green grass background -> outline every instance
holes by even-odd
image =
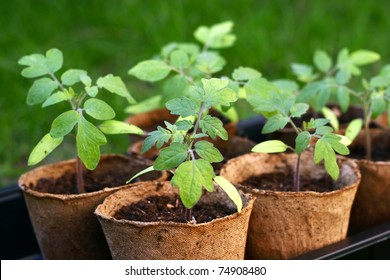
[[[141,60],[149,58],[160,50],[161,46],[172,41],[193,41],[193,31],[200,25],[209,25],[230,19],[235,22],[234,32],[238,38],[233,48],[221,51],[228,63],[223,73],[229,74],[236,67],[241,65],[254,67],[270,78],[291,77],[289,66],[292,61],[310,63],[312,54],[319,47],[334,55],[342,46],[353,50],[363,48],[379,52],[385,62],[390,62],[390,0],[329,0],[325,1],[283,0],[212,0],[208,1],[174,0],[129,0],[125,1],[87,0],[70,1],[60,0],[14,0],[0,2],[0,126],[1,130],[0,151],[0,186],[15,184],[19,175],[32,167],[26,167],[27,156],[39,139],[49,130],[51,122],[57,114],[65,109],[65,104],[42,109],[38,106],[30,107],[25,104],[26,92],[33,82],[20,76],[21,67],[16,62],[23,55],[45,51],[53,47],[60,48],[64,54],[64,69],[73,68],[86,69],[92,77],[113,73],[122,77],[133,95],[139,100],[158,91],[155,86],[138,82],[127,74],[127,70]],[[73,139],[69,139],[48,158],[44,163],[75,157]],[[127,136],[111,136],[109,145],[103,147],[103,152],[125,152],[128,143]],[[125,104],[118,98],[109,102],[117,108],[119,120],[125,118]]]

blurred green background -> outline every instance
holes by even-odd
[[[128,69],[140,61],[149,58],[159,52],[161,46],[172,41],[194,41],[192,33],[200,25],[209,25],[230,19],[235,22],[234,32],[238,38],[234,46],[221,52],[228,62],[222,74],[229,74],[236,67],[242,65],[257,68],[268,78],[291,77],[289,65],[293,62],[311,63],[312,53],[320,47],[334,55],[341,48],[346,47],[351,50],[368,49],[380,53],[383,61],[390,62],[390,0],[330,0],[326,1],[282,0],[240,0],[234,1],[220,0],[206,1],[174,0],[129,0],[125,1],[87,0],[70,1],[60,0],[13,0],[0,2],[0,74],[0,117],[1,136],[0,147],[0,187],[15,184],[19,175],[30,168],[26,164],[29,152],[48,130],[54,117],[65,109],[65,104],[42,109],[38,106],[30,107],[25,104],[26,92],[33,82],[20,76],[21,67],[16,63],[21,56],[33,53],[42,53],[55,46],[64,52],[64,69],[73,68],[86,69],[93,78],[110,73],[121,76],[138,101],[159,91],[156,86],[139,82],[127,75]],[[44,163],[70,158],[76,156],[72,138],[66,143],[52,154]],[[127,149],[128,141],[127,136],[112,136],[102,151],[123,153]],[[119,112],[118,119],[126,118],[124,101],[118,98],[109,101]]]

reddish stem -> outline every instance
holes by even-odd
[[[84,193],[85,193],[85,190],[83,177],[84,165],[79,157],[77,157],[76,164],[76,170],[77,184],[78,192],[79,194]]]
[[[300,164],[301,154],[299,154],[297,159],[295,171],[294,176],[294,191],[299,192],[300,190]]]

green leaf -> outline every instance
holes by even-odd
[[[212,27],[202,26],[198,27],[194,33],[194,37],[203,44],[207,47],[214,48],[224,48],[232,46],[236,40],[236,36],[230,33],[233,27],[233,22],[227,21],[211,26]]]
[[[284,128],[287,124],[289,122],[289,118],[287,117],[283,117],[282,115],[278,114],[279,115],[275,115],[269,118],[263,127],[262,132],[264,134],[271,133],[280,129]]]
[[[196,63],[196,68],[203,73],[208,74],[213,74],[217,72],[221,71],[226,63],[225,59],[222,57],[217,53],[208,51],[209,52],[202,52],[198,57]]]
[[[24,65],[29,66],[22,70],[21,75],[24,77],[29,78],[33,78],[45,75],[49,73],[49,71],[46,58],[41,54],[33,54],[31,55],[25,56],[21,58],[18,62],[20,65]]]
[[[121,121],[113,120],[108,120],[103,122],[103,123],[99,125],[99,128],[103,133],[108,134],[131,134],[144,135],[144,134],[143,130],[136,126],[131,124],[126,123]]]
[[[133,180],[138,177],[142,175],[155,170],[153,166],[149,166],[151,167],[148,167],[134,175],[134,176],[127,181],[126,180],[126,184],[128,184]]]
[[[338,87],[337,94],[337,98],[339,102],[340,107],[342,112],[345,113],[347,110],[349,106],[350,102],[350,97],[348,89],[342,86],[340,87]]]
[[[201,196],[202,192],[202,186],[206,188],[209,191],[213,191],[213,181],[212,181],[215,176],[213,169],[210,163],[202,159],[194,160],[183,162],[176,170],[171,180],[172,185],[180,189],[180,197],[182,202],[186,208],[192,208],[199,200]]]
[[[236,187],[228,181],[228,180],[221,176],[216,176],[215,178],[214,176],[214,181],[223,189],[232,201],[233,201],[237,208],[237,212],[241,212],[243,204],[242,201],[241,197]]]
[[[325,72],[329,71],[332,66],[332,61],[329,55],[325,52],[321,50],[317,50],[314,55],[314,63],[318,69],[322,72],[327,73]]]
[[[169,77],[164,81],[163,86],[163,91],[161,104],[165,104],[168,101],[174,98],[188,95],[189,89],[189,83],[184,76],[180,75],[175,75],[171,77]]]
[[[188,146],[184,144],[180,143],[171,143],[171,145],[165,148],[161,149],[161,150],[153,165],[155,170],[169,170],[175,168],[181,164],[182,162],[186,160],[188,153]]]
[[[144,140],[143,145],[140,153],[144,153],[150,149],[156,144],[156,146],[159,150],[163,145],[169,141],[172,135],[169,131],[164,129],[158,126],[158,130],[150,132],[148,137]]]
[[[372,115],[371,115],[373,119],[377,118],[380,115],[386,110],[386,103],[383,99],[383,97],[381,98],[375,98],[371,99],[371,107]]]
[[[318,81],[316,82],[312,82],[304,86],[301,91],[300,91],[296,101],[299,102],[309,103],[314,97],[316,97],[318,92],[327,87],[326,86],[327,84],[323,81]]]
[[[110,92],[118,95],[127,99],[129,103],[135,103],[135,101],[127,89],[124,83],[120,77],[118,76],[113,76],[112,74],[108,74],[107,76],[101,77],[97,80],[97,86],[100,88],[104,88]]]
[[[94,170],[99,162],[100,158],[100,146],[106,144],[107,140],[103,133],[91,123],[86,120],[83,116],[80,116],[80,121],[79,119],[76,138],[77,150],[78,155],[86,167],[90,170]]]
[[[94,118],[98,120],[107,120],[111,119],[115,117],[115,111],[105,102],[101,100],[94,98],[89,98],[84,104],[84,109],[87,114]]]
[[[316,142],[314,152],[314,161],[316,164],[320,163],[322,159],[324,159],[325,154],[327,149],[327,145],[329,145],[321,139],[320,139]]]
[[[79,120],[80,116],[78,112],[74,110],[70,110],[61,114],[56,118],[55,118],[51,126],[50,135],[54,138],[62,137],[66,135],[71,132],[76,124]]]
[[[227,132],[223,126],[223,125],[222,121],[215,117],[209,116],[211,115],[207,115],[200,120],[199,124],[202,131],[202,132],[207,134],[213,139],[217,137],[218,136],[223,140],[227,140],[228,136]]]
[[[314,122],[314,127],[317,128],[321,127],[322,126],[327,125],[330,121],[329,119],[325,118],[317,118],[319,119],[315,119]]]
[[[98,88],[97,86],[87,87],[89,86],[85,87],[85,89],[87,93],[90,97],[96,97],[98,93]]]
[[[202,158],[206,160],[211,163],[215,162],[219,162],[223,161],[224,158],[220,152],[217,148],[215,148],[213,144],[207,141],[200,141],[195,143],[195,150],[198,155]]]
[[[298,154],[300,154],[305,151],[309,144],[311,137],[310,133],[308,131],[304,131],[300,133],[299,133],[295,140],[296,145],[295,146],[295,152]]]
[[[267,140],[269,141],[265,141],[258,144],[252,148],[252,152],[261,153],[278,153],[286,151],[288,146],[281,141],[279,140]]]
[[[317,128],[315,133],[319,135],[325,135],[333,132],[333,128],[328,126],[321,126]]]
[[[160,107],[161,100],[161,96],[160,95],[156,95],[156,96],[151,97],[144,100],[133,105],[126,107],[125,112],[129,114],[134,115],[150,111],[154,109],[156,109]]]
[[[354,119],[354,120],[350,122],[346,130],[345,136],[351,140],[352,141],[354,140],[359,133],[363,125],[363,123],[362,119]]]
[[[263,78],[258,78],[260,79],[250,80],[244,87],[247,94],[247,100],[255,111],[263,114],[269,112],[274,112],[276,109],[275,105],[271,103],[271,96],[279,94],[279,89],[272,83]]]
[[[68,93],[60,91],[57,92],[49,96],[42,105],[42,108],[50,106],[56,104],[60,102],[66,101],[71,99],[70,95]]]
[[[191,121],[185,120],[179,120],[181,121],[177,121],[175,124],[178,130],[184,131],[186,132],[190,130],[193,126],[193,123]]]
[[[55,73],[57,71],[62,67],[63,61],[63,55],[61,51],[55,48],[48,50],[46,53],[47,66],[51,73]]]
[[[171,71],[171,67],[164,62],[159,60],[147,60],[142,62],[141,62],[136,65],[128,71],[128,74],[136,77],[141,80],[146,81],[153,82],[161,80],[168,76]]]
[[[337,117],[334,112],[330,109],[326,107],[323,107],[321,111],[322,113],[329,121],[334,130],[337,131],[339,130],[339,123]]]
[[[351,77],[351,74],[347,71],[342,69],[338,71],[335,78],[337,83],[341,85],[344,85],[348,83]]]
[[[240,67],[236,69],[235,69],[233,73],[232,74],[232,78],[237,81],[246,81],[259,78],[261,77],[261,73],[254,69],[249,67]]]
[[[315,146],[314,155],[314,160],[317,165],[324,158],[324,162],[325,168],[329,175],[335,180],[338,178],[339,174],[339,168],[337,164],[336,154],[333,150],[331,145],[323,140],[324,139],[319,139],[316,144]]]
[[[330,97],[330,92],[329,88],[323,88],[323,89],[319,91],[319,92],[315,98],[315,102],[313,105],[314,109],[318,111],[322,109],[327,103]]]
[[[360,66],[376,62],[377,61],[380,59],[380,55],[372,51],[364,50],[357,50],[359,51],[352,52],[349,57],[349,60],[355,65]]]
[[[41,161],[48,155],[57,147],[62,143],[64,137],[52,138],[49,133],[44,136],[34,148],[31,153],[28,160],[28,164],[29,166],[34,165],[40,162]]]
[[[34,105],[39,104],[45,101],[58,86],[58,83],[48,78],[42,78],[35,81],[29,90],[27,94],[27,99],[26,101],[28,105]]]
[[[166,103],[166,108],[174,115],[179,115],[182,117],[186,117],[196,115],[199,108],[198,104],[194,101],[191,99],[187,97],[179,97],[181,98],[176,98],[171,100]]]
[[[315,77],[313,74],[313,68],[310,66],[303,64],[293,63],[291,66],[293,73],[297,76],[298,80],[302,81],[303,82],[311,82]]]
[[[68,70],[62,74],[61,78],[61,82],[65,85],[67,86],[71,86],[81,81],[80,77],[87,74],[88,73],[84,70],[76,69],[70,69]]]
[[[185,69],[189,67],[190,65],[189,57],[188,57],[187,53],[182,50],[174,50],[170,55],[170,64],[174,67],[180,69]]]
[[[345,145],[340,142],[342,140],[341,137],[338,136],[334,134],[327,134],[322,137],[322,140],[327,142],[332,148],[334,150],[338,153],[342,155],[347,155],[349,154],[349,150]]]
[[[295,103],[290,109],[291,117],[299,117],[306,113],[309,108],[309,105],[305,103]]]
[[[92,81],[92,80],[87,74],[86,72],[85,74],[81,74],[80,77],[80,81],[87,87],[91,87]]]

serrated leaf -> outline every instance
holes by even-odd
[[[264,134],[272,133],[272,132],[276,131],[285,127],[289,121],[289,118],[283,116],[279,114],[269,118],[263,127],[262,132]]]
[[[66,101],[70,99],[70,95],[64,92],[60,91],[57,92],[49,96],[42,105],[42,108],[50,106],[56,104],[60,102]]]
[[[179,69],[185,69],[189,67],[190,65],[189,57],[188,57],[187,53],[182,50],[174,50],[170,55],[170,62],[171,66],[172,66]]]
[[[169,141],[172,135],[169,132],[169,131],[159,127],[158,130],[153,131],[149,133],[149,135],[144,141],[142,146],[141,153],[144,153],[150,149],[156,144],[156,146],[159,150],[163,145]]]
[[[212,48],[224,48],[232,46],[236,39],[235,35],[230,33],[233,27],[233,22],[229,21],[216,24],[210,27],[205,26],[201,26],[196,29],[194,33],[194,37],[201,42],[206,46]]]
[[[66,71],[61,75],[61,83],[67,86],[71,86],[81,81],[80,77],[83,75],[85,75],[88,73],[84,70],[78,69],[70,69]]]
[[[94,118],[98,120],[109,120],[115,117],[115,111],[105,102],[101,100],[94,98],[89,98],[84,104],[84,109],[87,114]]]
[[[28,164],[29,166],[34,165],[40,162],[48,155],[57,147],[62,143],[63,139],[63,137],[54,138],[50,136],[50,134],[49,133],[44,136],[43,137],[34,148],[31,153],[28,160]]]
[[[180,192],[180,197],[182,202],[186,208],[192,208],[199,200],[201,196],[202,192],[202,186],[206,188],[209,191],[213,191],[213,179],[215,176],[213,169],[210,163],[202,159],[194,160],[183,162],[176,170],[171,180],[172,186],[179,188]]]
[[[211,163],[215,162],[219,162],[223,161],[224,158],[220,152],[217,148],[215,148],[213,144],[207,141],[200,141],[195,143],[195,150],[198,155],[205,160]]]
[[[156,159],[153,166],[155,170],[169,170],[177,167],[183,162],[186,160],[188,153],[188,146],[181,143],[171,143],[171,145],[165,148],[161,149],[159,155]]]
[[[185,120],[180,120],[182,121],[177,121],[175,124],[178,130],[187,132],[188,131],[193,127],[193,123],[191,121]]]
[[[227,131],[223,128],[223,124],[222,121],[215,117],[209,116],[211,115],[206,115],[204,118],[199,121],[200,129],[201,127],[202,132],[207,134],[213,139],[217,137],[218,136],[223,140],[227,140],[228,136]]]
[[[113,76],[112,74],[108,74],[107,76],[101,77],[97,80],[97,86],[100,88],[104,88],[110,92],[118,95],[127,99],[129,103],[135,103],[135,101],[128,90],[127,89],[124,83],[120,77],[118,76]]]
[[[215,175],[214,180],[225,192],[234,203],[235,204],[237,208],[237,212],[241,212],[243,204],[242,201],[241,197],[236,187],[228,181],[228,180],[221,176],[216,176]]]
[[[171,67],[164,62],[165,61],[157,60],[147,60],[139,63],[129,70],[128,73],[129,74],[134,76],[141,80],[146,81],[153,82],[161,80],[168,76],[171,71]]]
[[[54,138],[62,137],[66,135],[71,132],[76,124],[79,120],[80,116],[78,112],[74,110],[69,110],[59,115],[58,117],[53,120],[50,131],[50,135]]]
[[[304,150],[305,151],[309,144],[311,137],[310,133],[308,131],[304,131],[300,133],[299,133],[295,140],[295,151],[297,154],[301,154]]]
[[[280,80],[275,80],[271,82],[279,89],[279,90],[282,94],[286,94],[288,95],[295,94],[299,90],[299,86],[295,81],[279,79]]]
[[[106,144],[107,140],[103,133],[91,123],[81,116],[78,125],[77,133],[76,137],[77,151],[79,157],[85,165],[88,170],[94,170],[99,162],[100,158],[100,146]]]
[[[294,103],[290,109],[291,118],[292,117],[299,117],[306,113],[309,108],[309,105],[305,103]]]
[[[343,87],[338,87],[337,92],[337,98],[339,102],[340,107],[342,112],[345,113],[347,110],[349,106],[350,102],[350,96],[347,88]]]
[[[235,69],[232,74],[232,78],[237,81],[246,81],[259,78],[261,77],[261,73],[255,69],[248,67],[240,67],[236,69]]]
[[[182,117],[186,117],[196,115],[199,108],[198,104],[194,101],[191,99],[187,97],[179,97],[181,98],[176,98],[171,100],[166,103],[166,108],[174,115],[179,115]]]
[[[35,81],[29,90],[27,94],[27,99],[26,101],[28,105],[34,105],[39,104],[45,101],[58,86],[58,83],[54,81],[49,78],[42,78]]]
[[[349,60],[355,65],[360,66],[376,62],[377,61],[380,59],[380,55],[372,51],[364,50],[357,50],[359,51],[352,52],[349,57]]]
[[[331,125],[335,131],[338,131],[339,129],[339,123],[337,117],[334,112],[330,109],[326,107],[323,107],[321,111],[323,115],[324,115],[326,119],[328,119]]]
[[[99,125],[99,128],[103,133],[108,134],[131,134],[144,135],[144,134],[143,130],[136,126],[131,124],[126,123],[121,121],[113,120],[108,120],[103,122],[103,123]]]
[[[61,51],[55,48],[48,50],[46,53],[47,66],[51,73],[55,73],[57,71],[62,67],[63,61],[63,55]]]
[[[279,140],[270,140],[259,143],[252,148],[252,152],[261,153],[278,153],[286,151],[288,146],[281,141]]]
[[[209,52],[202,52],[197,58],[196,65],[195,65],[197,69],[203,73],[208,74],[213,74],[218,72],[221,71],[226,63],[225,59],[222,57],[217,53],[208,51]]]
[[[332,66],[332,61],[329,55],[325,52],[321,50],[317,50],[314,55],[314,63],[318,69],[322,72],[327,73],[325,72],[329,71]]]
[[[224,106],[228,107],[237,100],[237,94],[231,89],[227,87],[223,89],[206,96],[206,99],[204,103],[205,108],[217,107]]]

